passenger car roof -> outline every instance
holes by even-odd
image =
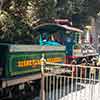
[[[65,25],[56,24],[50,23],[44,23],[46,24],[42,24],[35,27],[33,29],[34,32],[41,32],[39,33],[44,32],[50,32],[63,31],[68,31],[66,30],[77,32],[83,33],[83,31],[77,28]]]

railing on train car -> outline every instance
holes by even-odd
[[[82,63],[81,65],[66,64],[62,64],[47,62],[45,62],[47,61],[42,59],[43,63],[42,61],[42,76],[44,80],[41,81],[44,81],[42,85],[44,89],[42,93],[43,93],[42,98],[42,100],[100,100],[100,93],[99,95],[100,89],[100,68],[92,64],[91,66],[87,66],[86,63]],[[71,75],[67,74],[67,70],[70,70]]]

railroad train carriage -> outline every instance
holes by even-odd
[[[65,47],[63,46],[58,46],[60,47],[56,46],[57,47],[51,46],[47,46],[31,45],[15,45],[5,44],[7,45],[1,44],[0,47],[0,56],[1,54],[0,61],[0,76],[8,77],[20,75],[24,75],[30,73],[35,73],[40,72],[40,68],[42,55],[43,53],[47,61],[52,62],[64,62],[65,51]]]
[[[42,56],[42,54],[44,54],[47,61],[51,62],[55,62],[59,63],[63,62],[64,64],[64,58],[66,59],[66,63],[70,63],[74,60],[81,62],[82,58],[87,57],[85,54],[85,57],[81,51],[81,48],[75,48],[75,47],[80,45],[81,41],[81,36],[83,32],[82,30],[72,27],[65,25],[56,24],[50,23],[46,23],[48,24],[43,24],[38,26],[34,28],[33,27],[34,44],[32,45],[27,45],[3,44],[0,45],[0,74],[1,74],[0,76],[7,77],[15,76],[19,75],[23,75],[31,73],[36,73],[40,71],[40,64],[41,66],[40,60]],[[91,60],[91,56],[90,54],[90,58]],[[95,56],[94,54],[93,56]],[[77,59],[78,57],[78,61]]]
[[[31,91],[33,96],[33,92],[31,89],[28,91],[25,90],[22,85],[21,90],[19,85],[24,83],[26,87],[28,84],[28,88],[33,87],[30,82],[33,80],[41,78],[40,76],[34,76],[38,73],[40,73],[41,63],[40,58],[41,60],[43,54],[45,58],[48,62],[60,63],[64,63],[65,59],[66,58],[67,58],[66,60],[72,61],[72,60],[75,56],[79,57],[76,55],[74,56],[73,54],[74,46],[80,42],[80,36],[82,32],[80,29],[75,28],[64,25],[54,24],[49,23],[47,24],[40,25],[34,28],[33,29],[33,33],[34,41],[33,39],[34,44],[30,45],[10,44],[0,44],[0,99],[2,99],[2,97],[9,97],[9,93],[12,99],[16,98],[18,99],[16,92],[17,90],[17,93],[21,92],[23,89],[24,93],[24,97],[25,96]],[[23,96],[23,91],[22,94]],[[23,97],[22,95],[21,98]]]
[[[64,37],[65,40],[66,38],[66,42],[64,44],[66,47],[67,49],[65,50],[69,52],[66,54],[67,62],[68,63],[73,63],[71,62],[76,61],[77,64],[81,64],[83,59],[85,59],[88,63],[92,63],[91,62],[92,59],[97,57],[98,55],[98,53],[97,53],[95,48],[88,42],[87,41],[86,32],[84,35],[84,31],[81,30],[77,28],[73,27],[72,26],[72,22],[71,22],[67,19],[55,19],[53,22],[57,24],[59,24],[67,28],[68,31],[70,35],[67,35],[67,33]],[[92,41],[91,38],[92,40],[91,36],[87,38],[90,38],[90,42]]]
[[[34,33],[40,33],[40,37],[37,37],[37,39],[41,39],[40,40],[39,44],[42,45],[51,45],[58,46],[62,45],[66,47],[66,53],[65,57],[67,62],[65,63],[70,63],[70,60],[71,62],[73,58],[78,58],[76,57],[81,56],[81,51],[79,55],[77,51],[75,54],[76,46],[78,47],[81,43],[81,36],[83,33],[83,31],[77,28],[65,25],[56,24],[52,23],[47,23],[49,24],[43,24],[34,28]]]
[[[7,77],[23,75],[31,73],[36,73],[40,71],[40,60],[42,56],[42,54],[44,54],[47,61],[51,62],[55,62],[59,63],[63,62],[64,64],[64,58],[68,57],[69,60],[71,55],[72,57],[73,55],[73,47],[75,44],[79,42],[79,37],[77,38],[77,35],[75,32],[76,32],[79,34],[78,32],[82,32],[82,31],[76,28],[71,27],[67,26],[65,26],[57,24],[47,23],[48,24],[43,24],[38,26],[34,28],[33,27],[34,44],[32,45],[27,45],[5,44],[0,44],[0,76],[3,77]],[[75,41],[78,41],[76,43],[75,42]],[[66,51],[65,49],[66,47]]]
[[[22,96],[20,98],[23,98],[30,94],[32,96],[27,96],[29,97],[33,97],[33,93],[34,95],[32,88],[34,88],[34,84],[37,83],[32,81],[37,80],[41,78],[41,72],[40,74],[41,68],[41,60],[42,56],[49,62],[60,63],[64,63],[65,51],[65,46],[55,41],[45,41],[46,37],[44,36],[48,36],[48,32],[50,37],[52,31],[53,34],[56,31],[63,31],[67,30],[63,27],[56,25],[46,25],[50,27],[48,28],[44,27],[42,31],[42,28],[41,30],[42,26],[35,27],[33,30],[33,35],[34,39],[33,41],[34,43],[30,45],[23,44],[10,44],[0,43],[0,100],[2,100],[4,97],[7,100],[10,98],[16,99],[17,98],[18,100],[20,95]],[[49,28],[52,27],[54,28]],[[24,95],[23,93],[24,90]],[[45,28],[45,32],[44,30]],[[10,94],[12,95],[9,95]]]
[[[97,58],[95,57],[99,55],[97,54],[96,50],[88,43],[83,42],[85,41],[85,39],[83,40],[82,38],[84,34],[83,31],[77,28],[63,24],[64,20],[63,19],[62,23],[58,23],[54,24],[54,23],[43,24],[39,26],[37,26],[34,30],[34,32],[39,32],[40,34],[40,45],[53,45],[55,46],[64,45],[66,49],[65,57],[66,61],[65,63],[69,63],[70,64],[74,62],[76,62],[76,64],[82,64],[84,59],[85,59],[86,63],[86,64],[90,64],[88,63],[92,64],[92,59],[95,58]],[[74,72],[75,73],[76,73],[75,69]],[[62,28],[59,28],[60,27]],[[84,75],[84,72],[83,73]]]

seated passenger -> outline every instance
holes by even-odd
[[[51,35],[48,39],[48,41],[46,38],[44,39],[43,40],[44,45],[46,45],[49,46],[47,45],[54,46],[62,45],[56,41],[54,37],[54,35]]]

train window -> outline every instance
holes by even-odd
[[[63,44],[63,34],[60,33],[62,32],[54,32],[54,34],[52,34],[52,40],[54,40],[54,41],[59,43],[62,44]]]
[[[58,32],[55,33],[55,32],[50,33],[46,32],[39,34],[34,34],[34,38],[35,36],[34,41],[35,44],[44,45],[60,45],[60,40],[61,40]]]
[[[57,44],[55,43],[63,45],[70,42],[71,43],[78,43],[79,41],[79,34],[72,31],[66,31],[64,35],[62,31],[57,32],[59,31],[54,31],[56,32],[46,32],[39,34],[41,33],[37,34],[39,33],[34,33],[33,38],[33,40],[34,44],[41,45],[51,45],[49,44],[53,45],[51,44]]]

